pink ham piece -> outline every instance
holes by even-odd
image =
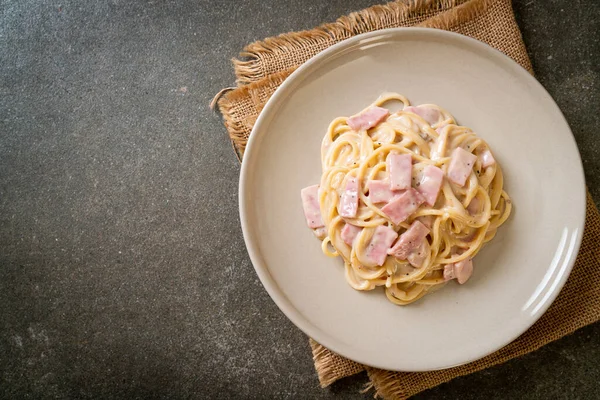
[[[467,211],[468,211],[470,215],[474,215],[478,213],[480,208],[481,203],[479,199],[476,197],[474,197],[471,201],[467,207]]]
[[[482,168],[486,168],[496,163],[496,162],[492,154],[489,150],[486,150],[480,154],[479,157],[482,167]]]
[[[380,180],[369,180],[367,183],[367,187],[369,190],[369,194],[368,196],[372,203],[387,203],[398,193],[394,193],[390,188],[390,184],[388,181]]]
[[[399,238],[393,246],[388,250],[388,254],[392,255],[398,259],[405,260],[413,253],[417,251],[423,244],[430,231],[426,226],[419,221],[415,220],[407,230],[399,236]]]
[[[375,230],[366,250],[365,256],[368,261],[380,266],[384,264],[387,256],[387,251],[398,236],[396,232],[391,228],[380,224]]]
[[[439,134],[441,134],[444,127],[449,126],[447,125],[451,125],[448,123],[442,123],[436,127],[435,131]]]
[[[377,125],[385,119],[389,114],[389,110],[381,107],[373,106],[357,115],[348,118],[347,123],[353,131],[357,131],[366,130],[371,128]]]
[[[450,164],[448,168],[448,178],[457,185],[464,186],[467,179],[471,173],[474,164],[477,158],[475,155],[459,147],[454,150],[452,154]]]
[[[434,223],[435,219],[436,218],[432,215],[423,215],[425,216],[421,216],[416,219],[417,220],[427,227],[429,229],[431,229]]]
[[[456,278],[455,270],[454,268],[454,264],[448,264],[444,266],[443,276],[445,281],[448,281]]]
[[[362,230],[362,228],[351,224],[346,223],[344,227],[341,232],[341,237],[344,242],[349,246],[352,246],[354,240]]]
[[[418,183],[417,190],[424,197],[426,202],[429,206],[433,206],[437,199],[443,180],[444,175],[442,170],[437,167],[431,165],[427,165],[423,170],[423,175],[421,181]]]
[[[321,227],[314,229],[313,230],[314,235],[318,238],[321,239],[325,238],[325,237],[327,234],[327,230],[324,226],[322,227]]]
[[[444,268],[444,272],[443,274],[446,281],[453,279],[457,279],[459,284],[463,284],[467,282],[471,276],[473,271],[473,264],[472,259],[466,259],[455,263],[446,265]]]
[[[410,154],[389,154],[387,157],[387,169],[389,174],[390,184],[390,190],[402,190],[407,189],[411,186],[412,172],[412,159]]]
[[[359,188],[358,179],[353,177],[348,179],[345,190],[342,194],[341,197],[339,209],[339,215],[343,217],[352,218],[356,217],[357,211],[358,210],[359,196],[358,192]]]
[[[318,197],[318,193],[319,185],[314,185],[305,188],[301,190],[302,206],[303,204],[304,213],[308,227],[314,229],[319,228],[324,226],[321,214],[319,202]]]
[[[409,112],[413,113],[418,115],[425,120],[428,124],[433,125],[439,121],[440,117],[440,113],[437,109],[424,105],[419,106],[413,106],[405,107],[402,111]]]
[[[428,242],[424,241],[420,247],[414,251],[410,253],[407,257],[407,259],[412,266],[416,268],[422,267],[430,251],[430,246]]]
[[[425,200],[425,199],[419,192],[412,188],[410,188],[393,199],[381,209],[390,219],[396,226],[405,220],[413,213],[414,213]]]

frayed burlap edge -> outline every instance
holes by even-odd
[[[418,393],[463,376],[495,366],[537,350],[548,344],[573,333],[583,327],[600,321],[600,287],[597,283],[597,279],[589,279],[600,275],[600,253],[597,248],[600,241],[600,215],[588,190],[586,198],[586,213],[585,230],[579,253],[572,273],[559,295],[547,311],[532,327],[511,343],[499,350],[485,357],[470,363],[444,370],[416,373],[387,371],[365,366],[372,386],[376,390],[376,395],[388,399],[406,399]]]
[[[244,68],[238,71],[239,60],[234,60],[240,86],[234,90],[221,90],[211,104],[218,104],[238,159],[242,156],[255,119],[241,118],[237,110],[241,108],[239,103],[249,98],[258,89],[278,87],[299,65],[295,65],[260,78],[264,73],[259,57],[284,58],[297,51],[299,47],[312,45],[316,41],[325,46],[319,52],[339,41],[356,34],[391,26],[398,18],[409,15],[413,18],[421,12],[428,12],[428,18],[420,22],[417,26],[434,28],[438,27],[448,30],[456,30],[462,24],[469,22],[486,13],[491,5],[497,2],[496,0],[444,0],[441,5],[435,5],[428,1],[412,1],[408,4],[394,2],[360,11],[341,18],[336,23],[324,25],[312,31],[285,34],[248,45],[245,55],[249,50],[254,56],[243,62]],[[517,27],[514,40],[522,47],[519,53],[525,55],[516,60],[532,74],[532,68]],[[350,34],[346,36],[336,36],[334,40],[327,34],[331,41],[325,43],[323,33],[326,28],[333,32],[342,30]],[[248,107],[255,108],[257,103],[247,102]],[[340,25],[334,29],[330,27],[336,24]],[[445,9],[453,4],[455,8]]]
[[[387,371],[362,365],[338,355],[310,338],[315,366],[321,386],[325,387],[340,379],[366,370],[369,378],[364,391],[375,390],[375,394],[385,399],[406,399],[420,392],[469,374],[498,365],[536,350],[550,343],[575,332],[579,329],[600,320],[600,308],[598,304],[600,289],[596,279],[588,279],[600,275],[600,253],[597,249],[600,238],[600,215],[588,191],[586,198],[586,215],[585,230],[580,250],[572,273],[561,292],[549,309],[532,327],[511,343],[499,350],[485,357],[470,363],[444,370],[414,373]],[[570,317],[564,318],[567,313]]]
[[[261,58],[277,58],[289,48],[309,48],[313,50],[302,62],[334,44],[357,34],[398,26],[404,21],[420,17],[427,18],[436,14],[458,7],[465,6],[461,14],[461,18],[469,19],[486,7],[487,0],[483,3],[478,1],[466,0],[410,0],[406,2],[398,1],[370,7],[339,18],[336,22],[325,24],[310,30],[286,33],[275,37],[269,38],[249,44],[240,54],[239,58],[233,58],[233,62],[238,85],[248,84],[266,77],[269,74],[261,69]],[[445,23],[449,26],[452,22],[448,19]]]
[[[457,31],[459,26],[466,24],[483,15],[488,11],[491,6],[498,5],[510,8],[510,12],[515,29],[504,31],[512,45],[517,44],[519,50],[513,52],[516,53],[511,55],[504,53],[518,63],[530,73],[534,74],[531,62],[528,56],[520,31],[517,26],[510,0],[502,4],[497,0],[470,0],[463,4],[445,12],[432,17],[417,25],[420,27],[441,29],[449,31]],[[502,49],[496,48],[498,50],[502,51]],[[518,54],[522,56],[515,57]]]
[[[310,341],[313,357],[321,386],[325,387],[339,379],[367,370],[370,382],[366,385],[366,390],[374,388],[377,396],[388,398],[407,398],[419,392],[464,375],[501,363],[530,352],[597,320],[600,318],[597,310],[590,310],[583,318],[571,318],[568,327],[558,331],[549,332],[543,340],[524,350],[511,348],[519,339],[493,355],[495,360],[481,359],[488,364],[482,365],[476,362],[457,368],[462,370],[445,370],[449,375],[445,373],[433,376],[440,371],[429,373],[399,373],[366,367],[337,355],[314,341]],[[246,60],[244,66],[252,69],[250,74],[238,81],[239,88],[225,94],[229,101],[217,98],[225,119],[225,123],[232,139],[245,143],[256,118],[251,116],[246,122],[235,118],[235,106],[245,99],[248,103],[252,103],[258,114],[265,104],[254,99],[265,97],[255,92],[274,91],[302,62],[263,77],[259,57],[250,56]],[[456,7],[431,16],[417,25],[421,26],[444,29],[459,32],[473,19],[486,12],[491,4],[496,4],[495,0],[470,0],[465,1],[444,2],[446,6],[452,2]],[[356,23],[357,31],[347,27],[347,36],[332,38],[330,42],[318,42],[324,46],[320,51],[339,41],[358,33],[363,33],[366,19],[359,12],[340,19],[352,25]],[[314,46],[314,41],[298,42],[293,36],[289,41],[275,42],[274,51],[277,57],[285,57],[288,53],[296,50],[299,43],[303,46]],[[508,36],[508,41],[517,39],[523,56],[518,62],[532,73],[532,69],[519,31],[516,27]],[[600,224],[597,210],[588,194],[588,218],[593,215],[595,227],[595,238],[599,239],[597,226]],[[397,3],[391,3],[383,6],[376,6],[362,12],[367,13],[376,9],[383,10],[385,15],[377,17],[391,22],[394,17],[394,11],[385,8]],[[587,250],[588,261],[580,261],[584,265],[576,268],[583,268],[590,262],[596,269],[600,263],[597,253],[591,261]],[[430,1],[413,1],[404,7],[425,7]],[[270,45],[279,38],[290,39],[290,33],[258,43]],[[370,25],[369,31],[390,27],[384,22]],[[263,45],[261,56],[268,57],[269,48]],[[514,21],[509,1],[504,1],[502,7],[510,9],[511,15]],[[318,29],[330,27],[337,23],[324,25]],[[317,36],[323,40],[327,38],[320,32]],[[312,31],[297,33],[309,35]],[[590,227],[589,219],[586,223],[586,229]],[[246,52],[256,43],[246,47]]]
[[[345,377],[354,375],[365,370],[365,367],[361,364],[345,358],[331,351],[311,338],[309,341],[312,351],[314,364],[321,387],[324,388],[330,385],[334,382]]]
[[[265,87],[279,87],[283,82],[296,68],[291,69],[270,75],[260,81],[254,82],[241,87],[235,90],[224,92],[220,98],[216,97],[212,101],[217,103],[223,117],[224,124],[228,132],[237,156],[240,161],[248,139],[248,134],[252,129],[255,119],[244,119],[239,117],[238,110],[240,101],[244,101],[253,95],[254,92]],[[257,116],[263,108],[258,109],[256,114]],[[255,102],[250,105],[255,108]]]

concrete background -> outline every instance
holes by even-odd
[[[229,60],[248,42],[287,31],[305,29],[377,2],[368,0],[300,1],[255,0],[239,1],[0,0],[0,398],[371,398],[358,392],[367,378],[362,374],[324,389],[319,389],[306,337],[283,316],[261,286],[248,259],[239,224],[237,208],[238,165],[221,120],[206,107],[214,94],[235,81]],[[599,37],[600,3],[594,0],[562,1],[517,0],[514,7],[538,77],[561,107],[575,134],[582,155],[587,181],[596,203],[600,202],[599,93]],[[600,398],[600,327],[598,323],[515,361],[447,383],[420,395],[417,399]]]

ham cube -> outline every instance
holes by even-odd
[[[423,215],[425,216],[421,216],[416,219],[417,220],[427,227],[430,231],[433,226],[435,219],[436,218],[432,215]]]
[[[496,162],[492,154],[489,150],[486,150],[480,154],[479,157],[482,167],[482,168],[486,168],[496,163]]]
[[[449,264],[444,267],[444,272],[443,274],[446,281],[453,279],[457,279],[459,284],[463,284],[467,282],[471,276],[473,271],[473,264],[472,259],[465,259],[453,264]]]
[[[381,107],[373,106],[357,115],[348,118],[347,123],[352,130],[356,131],[367,130],[377,125],[385,119],[389,114],[389,110]]]
[[[456,278],[455,270],[454,268],[454,264],[446,264],[444,267],[443,276],[445,281],[448,281]]]
[[[390,219],[395,225],[397,225],[404,221],[413,213],[414,213],[425,200],[425,199],[419,192],[412,188],[410,188],[401,194],[397,196],[393,199],[381,209]]]
[[[380,180],[370,180],[366,183],[369,190],[369,199],[374,203],[387,203],[398,193],[394,193],[390,188],[390,184],[388,181]]]
[[[324,226],[320,209],[319,201],[319,197],[318,193],[319,185],[314,185],[305,188],[301,190],[301,196],[304,213],[308,227],[314,229],[319,228]]]
[[[423,266],[426,259],[430,252],[430,246],[428,242],[424,241],[419,248],[412,252],[407,256],[407,259],[412,266],[416,268],[419,268]]]
[[[314,235],[319,239],[323,240],[327,234],[327,228],[323,226],[324,227],[321,227],[314,229],[313,230]]]
[[[395,190],[402,190],[407,189],[411,186],[412,172],[412,159],[410,154],[389,154],[387,157],[387,169],[389,174],[390,184],[390,189]]]
[[[392,228],[380,224],[375,230],[366,250],[365,254],[366,260],[373,264],[380,266],[384,264],[387,256],[387,251],[396,239],[398,235]]]
[[[471,173],[477,157],[473,154],[459,147],[454,150],[452,154],[450,164],[448,168],[448,178],[457,185],[464,186],[468,177]]]
[[[455,264],[455,270],[456,278],[459,284],[463,284],[467,282],[471,276],[473,272],[473,264],[472,259],[465,259]]]
[[[395,244],[388,250],[388,254],[392,255],[397,258],[403,260],[407,260],[409,256],[420,248],[426,240],[425,240],[430,231],[426,226],[416,219],[411,225],[408,230],[401,234]]]
[[[346,223],[344,227],[341,232],[341,237],[344,242],[349,246],[352,246],[354,240],[362,230],[362,228],[351,224]]]
[[[473,216],[477,214],[479,211],[481,207],[481,201],[476,197],[474,197],[471,201],[467,207],[467,212],[468,210],[469,214]]]
[[[429,206],[433,206],[437,199],[443,180],[444,175],[442,170],[437,167],[431,165],[427,165],[423,170],[423,175],[421,180],[417,186],[417,191],[424,197],[426,202]]]
[[[440,114],[439,110],[433,107],[425,105],[421,105],[419,106],[413,106],[405,107],[402,111],[413,113],[420,116],[423,120],[424,119],[428,124],[433,125],[440,121]]]
[[[358,208],[359,200],[359,196],[358,192],[359,188],[358,179],[353,177],[348,179],[345,190],[342,194],[340,202],[339,210],[339,215],[343,217],[352,218],[356,217]]]

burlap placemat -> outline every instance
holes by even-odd
[[[238,156],[242,156],[253,125],[266,102],[278,86],[300,65],[319,52],[340,41],[357,34],[392,27],[419,26],[443,29],[463,34],[484,42],[503,52],[532,73],[532,68],[517,25],[515,21],[510,0],[431,0],[423,1],[396,2],[372,7],[340,18],[335,22],[307,31],[290,33],[251,44],[240,54],[240,59],[233,59],[238,87],[222,90],[216,100]],[[374,388],[376,394],[384,398],[404,399],[457,377],[481,370],[533,351],[584,326],[600,320],[600,256],[600,216],[588,192],[586,224],[583,241],[572,273],[557,299],[540,320],[525,333],[506,347],[480,360],[461,366],[445,370],[419,373],[391,372],[364,366],[333,353],[311,339],[310,343],[319,380],[324,388],[339,379],[366,370],[370,380],[368,387]]]

